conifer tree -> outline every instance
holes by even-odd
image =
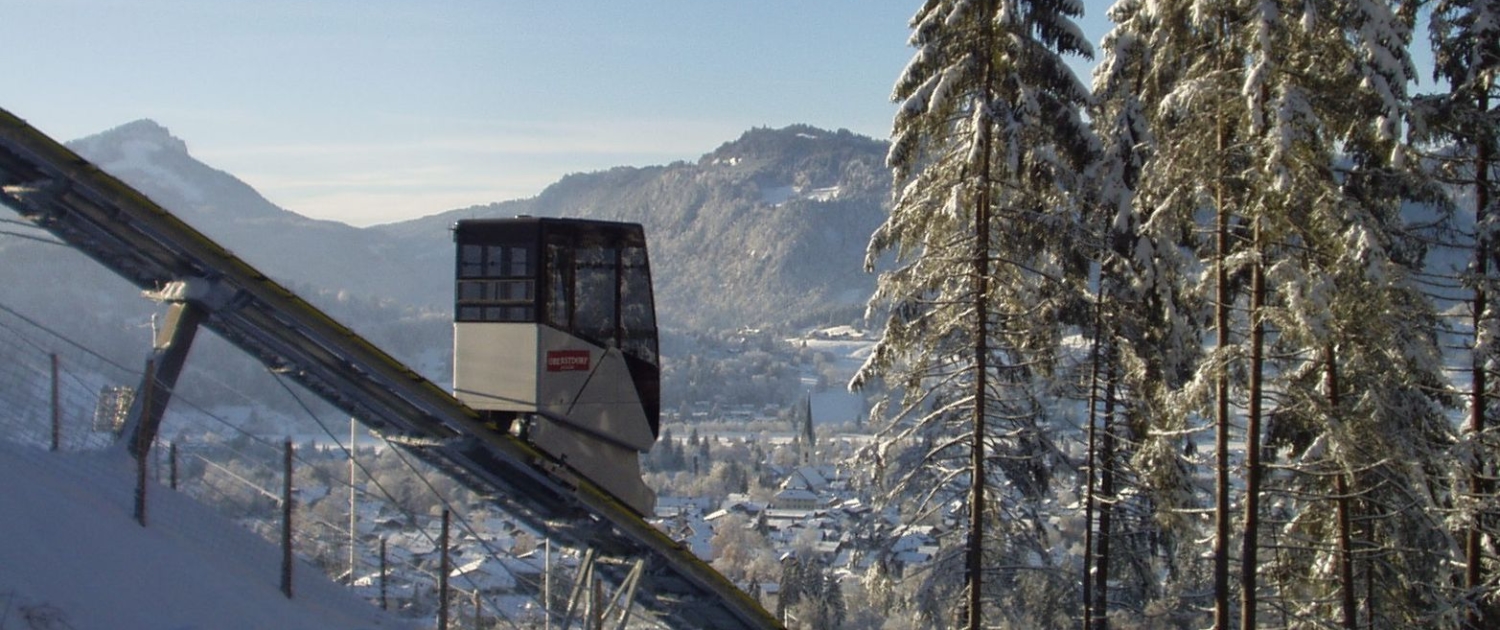
[[[1129,122],[1130,134],[1149,141],[1129,151],[1138,167],[1130,197],[1135,210],[1118,213],[1132,245],[1130,274],[1142,276],[1145,286],[1171,287],[1153,292],[1156,313],[1146,312],[1147,318],[1167,325],[1131,333],[1129,342],[1142,358],[1164,368],[1157,383],[1144,382],[1138,393],[1158,410],[1145,418],[1143,444],[1135,458],[1144,472],[1169,540],[1191,540],[1203,537],[1195,520],[1183,518],[1183,512],[1211,499],[1214,526],[1206,538],[1211,541],[1211,602],[1182,602],[1180,611],[1204,604],[1213,607],[1215,627],[1227,629],[1232,610],[1230,575],[1230,469],[1229,465],[1231,358],[1237,355],[1232,306],[1240,284],[1231,266],[1242,261],[1245,191],[1241,175],[1247,161],[1243,140],[1248,121],[1242,97],[1248,3],[1144,2],[1125,0],[1111,10],[1116,26],[1107,40],[1106,65],[1095,75],[1104,115],[1095,124]],[[1189,422],[1204,417],[1212,418],[1214,484],[1211,498],[1200,495],[1190,480],[1198,460]],[[1188,348],[1198,343],[1182,334],[1206,327],[1215,329],[1211,354],[1201,358]],[[1185,549],[1181,559],[1169,559],[1169,571],[1181,579],[1200,570],[1190,565],[1191,552]],[[1153,335],[1164,341],[1181,341],[1166,353],[1154,353],[1145,342]],[[1186,272],[1195,268],[1205,271],[1200,279]],[[1179,590],[1188,594],[1198,589],[1184,583]]]
[[[848,618],[848,609],[843,596],[842,587],[839,581],[831,574],[825,574],[823,605],[825,612],[825,628],[832,630],[843,628]]]
[[[783,620],[787,619],[787,611],[802,601],[805,590],[805,572],[803,564],[796,555],[787,555],[781,559],[781,576],[779,588],[776,615]]]
[[[1472,195],[1474,220],[1473,258],[1468,285],[1472,286],[1471,319],[1473,326],[1469,414],[1465,429],[1467,446],[1460,460],[1468,463],[1464,545],[1464,583],[1469,599],[1466,628],[1490,627],[1500,615],[1500,605],[1495,602],[1494,553],[1486,554],[1483,545],[1485,537],[1496,538],[1496,516],[1479,506],[1494,504],[1494,397],[1490,380],[1497,358],[1493,334],[1496,318],[1491,298],[1496,288],[1497,251],[1494,226],[1500,218],[1495,159],[1500,155],[1500,57],[1500,5],[1492,0],[1439,0],[1433,4],[1430,36],[1434,51],[1436,79],[1446,81],[1449,90],[1426,101],[1433,140],[1450,142],[1454,153],[1443,169],[1449,178]]]
[[[1443,441],[1439,368],[1430,311],[1412,282],[1422,259],[1399,212],[1401,203],[1431,194],[1404,164],[1399,132],[1407,107],[1409,21],[1388,3],[1144,2],[1125,0],[1111,12],[1117,26],[1106,42],[1106,64],[1097,77],[1101,105],[1094,123],[1111,125],[1117,173],[1141,163],[1138,181],[1127,187],[1134,211],[1118,213],[1138,249],[1154,254],[1196,250],[1215,312],[1189,321],[1213,321],[1215,349],[1187,382],[1167,395],[1169,413],[1152,415],[1137,462],[1149,471],[1169,525],[1173,509],[1192,506],[1168,463],[1173,457],[1153,435],[1182,435],[1180,416],[1215,418],[1213,564],[1214,626],[1227,628],[1235,608],[1231,595],[1238,585],[1240,625],[1255,627],[1261,592],[1277,593],[1282,612],[1352,624],[1360,599],[1353,596],[1355,545],[1432,576],[1433,559],[1413,549],[1431,548],[1433,528],[1389,521],[1396,490],[1385,482],[1400,473],[1429,471]],[[1260,584],[1261,510],[1260,420],[1274,416],[1277,435],[1306,435],[1282,454],[1304,458],[1313,439],[1336,446],[1276,479],[1279,504],[1316,504],[1287,526],[1307,553],[1279,544],[1275,584]],[[1229,440],[1243,419],[1245,452],[1239,580],[1230,579],[1233,492]],[[1318,576],[1282,563],[1287,557],[1350,569]],[[1191,296],[1192,278],[1180,274],[1165,281],[1185,288],[1164,295]],[[1151,264],[1115,267],[1137,285]],[[1358,541],[1350,525],[1357,510],[1367,527]],[[1370,435],[1410,438],[1402,444],[1382,444]],[[1127,348],[1142,348],[1134,334],[1121,337]],[[1339,596],[1319,592],[1331,577]],[[1422,495],[1441,496],[1442,488],[1427,486]],[[1158,335],[1194,327],[1157,327]],[[1402,366],[1399,372],[1377,370],[1380,364]],[[1328,601],[1340,602],[1336,611],[1319,607]]]
[[[1446,403],[1434,327],[1437,319],[1416,285],[1411,239],[1400,237],[1399,195],[1389,183],[1356,169],[1349,172],[1343,207],[1370,211],[1349,214],[1349,233],[1306,245],[1305,253],[1315,271],[1300,270],[1290,263],[1277,266],[1269,273],[1289,304],[1272,315],[1279,339],[1271,351],[1281,357],[1280,400],[1268,441],[1280,471],[1267,484],[1277,509],[1267,514],[1280,533],[1279,550],[1266,564],[1270,591],[1277,593],[1283,615],[1309,620],[1338,619],[1345,627],[1359,623],[1377,627],[1420,627],[1442,622],[1448,543],[1440,521],[1433,517],[1447,492],[1440,472],[1451,437],[1443,411]],[[1312,352],[1312,343],[1324,343],[1323,351]]]
[[[1038,379],[1054,370],[1063,324],[1078,320],[1086,271],[1076,246],[1081,237],[1071,192],[1078,190],[1077,176],[1097,147],[1080,114],[1088,94],[1059,55],[1091,53],[1073,19],[1081,14],[1081,4],[1017,0],[927,1],[913,17],[910,43],[918,51],[897,82],[893,97],[899,104],[888,162],[894,173],[895,196],[890,216],[871,238],[867,267],[893,253],[895,267],[881,276],[870,312],[885,314],[884,334],[851,385],[884,378],[896,393],[895,421],[885,433],[883,461],[903,463],[895,487],[896,495],[916,495],[920,510],[939,505],[966,485],[967,534],[963,547],[966,604],[958,622],[977,629],[985,618],[986,530],[1007,517],[990,517],[985,510],[997,499],[986,491],[1001,476],[1026,500],[1036,501],[1047,492],[1054,453],[1038,401]],[[1008,423],[1002,436],[990,423],[997,417]]]
[[[1178,536],[1188,532],[1184,511],[1198,506],[1191,475],[1186,415],[1173,410],[1176,398],[1200,359],[1201,299],[1183,278],[1191,277],[1196,233],[1189,214],[1175,213],[1155,204],[1137,202],[1146,166],[1155,154],[1156,139],[1142,96],[1146,80],[1165,71],[1156,65],[1150,42],[1152,27],[1139,21],[1157,19],[1138,2],[1120,2],[1110,12],[1118,27],[1104,38],[1101,65],[1095,70],[1092,120],[1104,148],[1096,171],[1088,178],[1097,184],[1089,226],[1104,242],[1097,261],[1099,322],[1095,331],[1095,372],[1108,375],[1099,386],[1110,428],[1098,449],[1095,467],[1110,469],[1120,490],[1113,501],[1109,521],[1136,535],[1112,541],[1106,556],[1103,541],[1113,534],[1105,528],[1101,509],[1098,543],[1086,553],[1085,609],[1092,628],[1105,626],[1110,598],[1095,583],[1105,584],[1111,566],[1130,572],[1117,581],[1133,590],[1112,599],[1138,610],[1183,579],[1184,571],[1172,549]]]
[[[1352,1],[1261,9],[1254,24],[1255,41],[1245,91],[1250,119],[1253,195],[1248,206],[1257,226],[1254,266],[1267,281],[1260,294],[1266,306],[1252,314],[1265,329],[1266,364],[1251,373],[1265,376],[1266,388],[1257,394],[1276,401],[1273,413],[1288,462],[1266,488],[1280,506],[1296,506],[1279,527],[1278,556],[1268,563],[1258,562],[1259,512],[1249,504],[1259,498],[1260,462],[1246,464],[1258,487],[1247,490],[1241,610],[1243,627],[1256,626],[1259,593],[1278,593],[1280,614],[1310,620],[1337,619],[1343,627],[1394,619],[1427,622],[1442,608],[1421,600],[1442,577],[1441,560],[1428,551],[1441,546],[1441,534],[1427,518],[1392,523],[1413,501],[1393,480],[1407,478],[1419,497],[1441,496],[1443,489],[1429,484],[1447,438],[1434,312],[1417,287],[1423,248],[1402,213],[1403,206],[1432,198],[1431,184],[1407,163],[1402,127],[1411,107],[1407,89],[1415,74],[1407,52],[1411,23],[1393,3]],[[1268,437],[1254,429],[1246,435],[1248,452]],[[1395,566],[1420,581],[1408,584],[1388,569]],[[1274,566],[1265,585],[1256,573],[1258,566]],[[1418,515],[1436,506],[1422,498]]]

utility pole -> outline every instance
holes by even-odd
[[[292,538],[293,528],[292,522],[293,502],[293,482],[292,478],[293,466],[293,447],[291,439],[287,438],[284,442],[284,477],[282,507],[282,560],[281,589],[284,595],[290,600],[293,596],[292,580],[293,562]]]
[[[50,356],[51,370],[51,441],[50,449],[53,453],[58,451],[60,447],[60,432],[61,418],[59,372],[59,356],[53,352]]]
[[[348,583],[352,585],[356,578],[356,545],[357,537],[356,526],[357,510],[356,483],[357,421],[352,416],[349,422],[350,430],[348,479],[349,477],[349,514],[348,533],[349,537],[348,554]]]
[[[448,630],[449,585],[450,557],[449,539],[451,514],[449,510],[445,508],[442,515],[440,546],[439,590],[440,600],[438,612],[438,630]]]

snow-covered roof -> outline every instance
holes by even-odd
[[[792,488],[780,491],[775,495],[778,500],[812,501],[816,502],[819,497],[816,493],[805,489],[797,488]]]
[[[765,510],[767,506],[763,502],[752,501],[747,498],[741,500],[734,497],[744,495],[731,495],[731,497],[723,502],[720,507],[722,511],[732,511],[749,514],[757,514]]]
[[[454,568],[448,576],[455,580],[456,584],[462,587],[489,591],[510,590],[515,588],[517,583],[514,576],[501,560],[486,555]]]
[[[920,564],[928,562],[932,559],[933,555],[916,551],[907,551],[898,553],[894,557],[895,561],[905,564]]]

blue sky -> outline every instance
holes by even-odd
[[[72,140],[140,118],[153,118],[184,140],[197,158],[246,180],[279,205],[309,216],[366,225],[422,216],[468,205],[531,196],[566,173],[694,159],[752,127],[804,123],[886,138],[893,110],[889,90],[909,57],[906,22],[921,0],[681,0],[525,2],[505,0],[0,0],[1,106],[59,140]]]
[[[885,138],[894,109],[888,101],[891,85],[909,57],[906,22],[922,0],[676,0],[523,2],[514,0],[0,0],[0,105],[63,141],[88,135],[140,118],[152,118],[186,141],[196,157],[244,179],[281,206],[306,215],[365,225],[421,216],[474,204],[531,196],[566,173],[694,159],[752,127],[804,123]],[[1109,27],[1102,13],[1110,2],[1089,0],[1082,27],[1095,44]],[[1420,50],[1423,80],[1418,92],[1434,89]]]
[[[920,0],[866,0],[721,2],[706,0],[527,2],[500,0],[132,0],[0,0],[1,106],[59,140],[76,139],[140,118],[153,118],[184,140],[196,157],[245,180],[281,206],[306,215],[364,225],[426,215],[468,205],[531,196],[564,174],[627,165],[642,166],[698,157],[752,127],[803,123],[885,137],[893,109],[886,98],[908,56],[905,22]]]

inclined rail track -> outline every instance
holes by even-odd
[[[141,194],[7,111],[0,108],[0,201],[147,292],[175,285],[194,288],[193,302],[209,311],[202,324],[273,369],[289,377],[382,434],[550,536],[615,557],[647,559],[636,594],[637,602],[673,625],[696,628],[781,628],[780,624],[756,602],[680,544],[672,540],[613,497],[520,439],[485,428],[476,412]],[[628,567],[601,564],[609,579],[619,584]]]

